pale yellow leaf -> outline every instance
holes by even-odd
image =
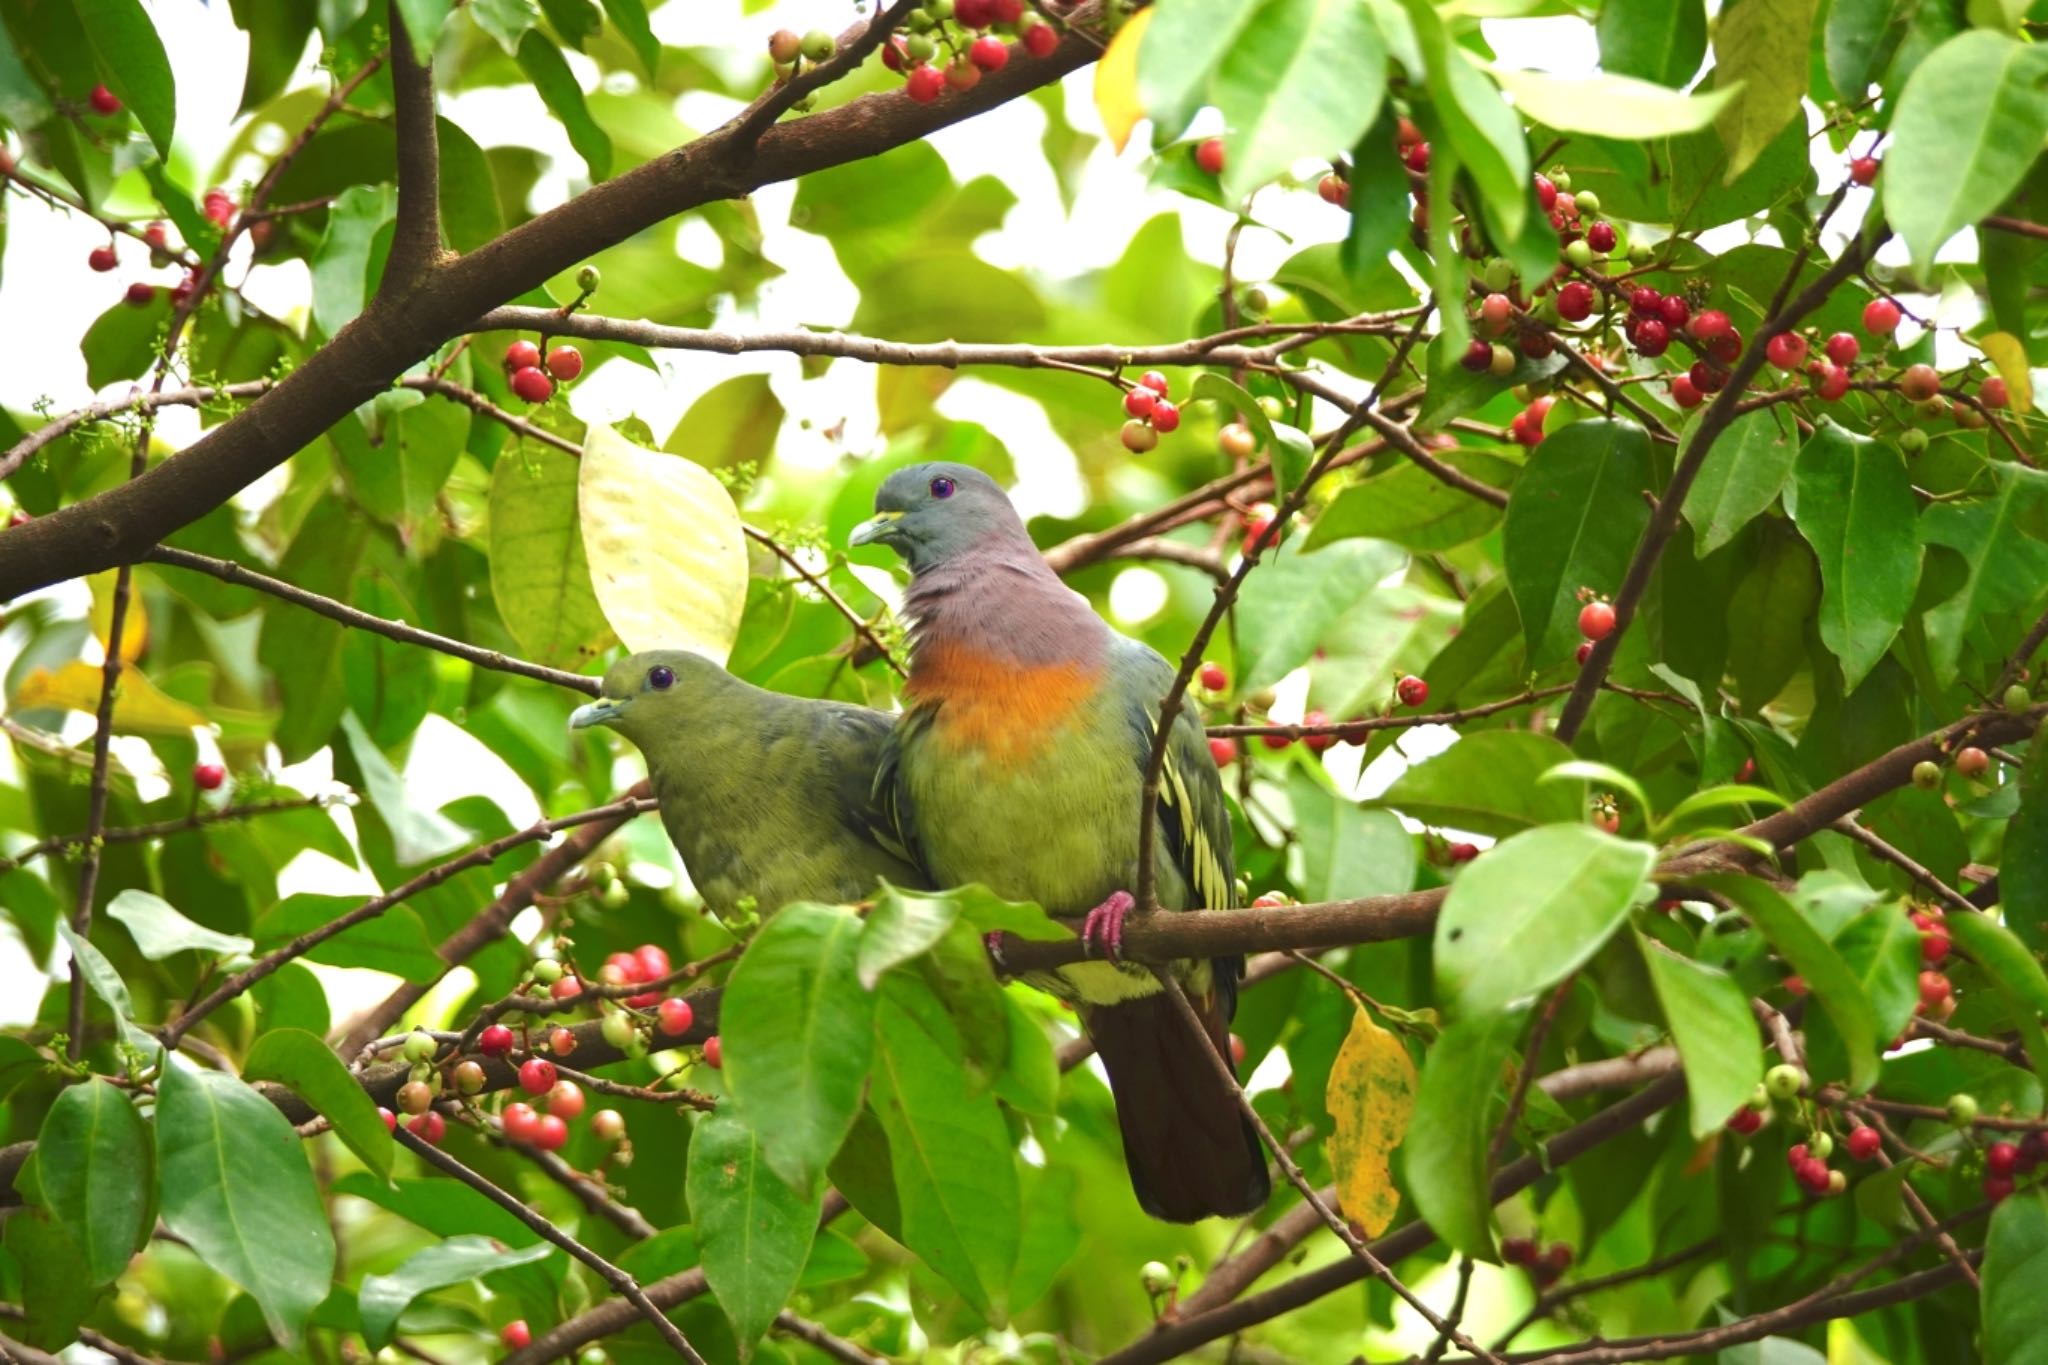
[[[1344,1216],[1362,1227],[1368,1237],[1379,1235],[1392,1221],[1401,1201],[1389,1168],[1389,1158],[1405,1136],[1414,1107],[1417,1082],[1416,1068],[1399,1038],[1376,1024],[1364,1008],[1359,1007],[1327,1079],[1326,1106],[1336,1125],[1327,1147]]]
[[[1555,130],[1636,139],[1683,134],[1709,126],[1738,91],[1735,87],[1690,94],[1626,76],[1600,74],[1584,77],[1560,77],[1545,72],[1494,67],[1493,74],[1523,113]]]
[[[1094,87],[1096,105],[1107,135],[1114,149],[1121,153],[1134,128],[1144,115],[1138,92],[1138,56],[1143,37],[1153,13],[1150,8],[1137,12],[1117,33],[1097,63]]]
[[[141,671],[129,666],[120,672],[112,722],[116,731],[147,734],[182,734],[209,724],[206,716],[196,709],[160,691]],[[96,714],[101,692],[103,673],[102,667],[76,659],[55,669],[37,668],[18,687],[11,705],[18,710],[49,706]]]
[[[586,438],[579,479],[579,506],[583,541],[595,594],[608,622],[629,651],[681,647],[724,662],[737,635],[747,593],[748,561],[740,516],[727,489],[710,472],[689,459],[646,449],[605,428],[593,426]]]
[[[114,592],[118,570],[110,570],[87,577],[91,595],[90,622],[94,635],[105,649],[110,631]],[[132,662],[140,656],[148,640],[148,621],[139,594],[132,593],[124,618],[121,656],[124,662]]]
[[[2012,334],[2000,331],[1979,338],[1977,344],[1994,365],[2006,384],[2012,411],[2023,415],[2031,410],[2033,397],[2031,373],[2024,344]]]

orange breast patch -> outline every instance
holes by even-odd
[[[1099,674],[1072,664],[1026,665],[959,645],[931,644],[919,650],[905,694],[914,702],[940,702],[934,725],[935,736],[948,744],[977,748],[996,758],[1019,759],[1040,749],[1075,711],[1097,693]]]

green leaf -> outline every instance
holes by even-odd
[[[10,1035],[0,1035],[0,1099],[4,1099],[22,1085],[43,1073],[52,1064],[39,1050],[24,1039]]]
[[[37,1141],[36,1173],[41,1203],[77,1237],[92,1286],[109,1284],[126,1269],[132,1255],[146,1243],[153,1220],[155,1191],[154,1150],[149,1130],[125,1093],[105,1080],[94,1078],[61,1091],[46,1113]]]
[[[1714,443],[1683,503],[1683,514],[1695,531],[1695,555],[1701,559],[1732,540],[1747,524],[1775,503],[1800,449],[1796,431],[1780,425],[1772,411],[1760,410],[1738,416]]]
[[[1526,1022],[1526,1011],[1500,1011],[1459,1019],[1448,1025],[1426,1053],[1408,1132],[1428,1138],[1403,1144],[1405,1182],[1423,1220],[1453,1248],[1477,1259],[1493,1260],[1492,1209],[1487,1160],[1498,1105],[1493,1102],[1505,1064]]]
[[[1617,75],[1596,75],[1576,78],[1496,67],[1493,74],[1524,114],[1556,130],[1632,139],[1663,137],[1692,132],[1710,126],[1736,92],[1721,88],[1688,95],[1648,81]]]
[[[1558,351],[1536,360],[1517,353],[1516,368],[1505,376],[1495,376],[1488,370],[1475,373],[1465,369],[1459,360],[1464,347],[1451,345],[1443,334],[1431,340],[1426,350],[1427,381],[1421,407],[1413,424],[1419,431],[1441,431],[1448,423],[1479,408],[1516,386],[1533,384],[1562,373],[1568,363]]]
[[[1956,943],[1978,964],[2013,1012],[2037,1073],[2048,1085],[2048,1057],[2042,1057],[2042,1017],[2048,1014],[2048,972],[2014,933],[1982,915],[1955,914],[1943,920]]]
[[[2000,885],[2005,923],[2032,951],[2048,950],[2048,728],[2035,733],[2018,776],[2020,803],[2007,825],[2000,875]]]
[[[157,1117],[163,1220],[203,1262],[249,1292],[258,1302],[271,1332],[287,1350],[297,1350],[309,1314],[329,1293],[335,1264],[335,1243],[301,1141],[281,1113],[248,1085],[224,1074],[199,1070],[171,1056],[159,1084]]]
[[[1355,540],[1339,542],[1311,555],[1286,542],[1245,583],[1239,601],[1241,689],[1250,691],[1271,685],[1310,660],[1330,628],[1372,594],[1378,582],[1401,567],[1404,557],[1397,548],[1383,543]]]
[[[390,1344],[402,1315],[418,1296],[440,1289],[477,1280],[494,1271],[529,1264],[555,1253],[553,1245],[542,1243],[521,1249],[510,1249],[488,1237],[460,1234],[416,1253],[390,1274],[365,1275],[356,1293],[364,1341],[373,1350],[381,1350]]]
[[[331,966],[368,968],[393,974],[416,983],[432,983],[448,970],[416,909],[400,904],[358,924],[306,951],[305,959]],[[363,903],[355,898],[297,892],[260,916],[252,928],[259,949],[266,952],[359,907]]]
[[[1014,1110],[1051,1119],[1057,1111],[1060,1070],[1051,1040],[1037,1017],[1027,1011],[1009,991],[1001,995],[1007,1017],[1008,1058],[1004,1066],[996,1074],[992,1091]]]
[[[813,1193],[857,1113],[874,1046],[874,996],[862,986],[858,964],[864,924],[848,909],[796,902],[778,911],[752,940],[733,973],[721,1005],[720,1029],[725,1049],[724,1079],[763,1141],[767,1163],[796,1190]]]
[[[749,462],[764,470],[773,453],[785,410],[773,392],[767,375],[741,375],[713,386],[691,405],[661,448],[712,469],[727,468]]]
[[[1211,101],[1224,116],[1226,159],[1221,180],[1227,195],[1239,198],[1286,170],[1297,160],[1352,146],[1375,121],[1385,92],[1387,51],[1370,12],[1355,0],[1265,0],[1224,50],[1212,82]],[[1149,35],[1141,50],[1141,61],[1151,42]]]
[[[258,1037],[241,1067],[244,1080],[274,1080],[294,1092],[330,1121],[337,1136],[379,1177],[389,1176],[395,1145],[375,1106],[356,1078],[318,1035],[292,1028],[275,1028]]]
[[[604,10],[617,30],[627,41],[650,77],[654,75],[659,62],[661,46],[651,29],[643,0],[602,0]]]
[[[1624,921],[1630,909],[1645,895],[1657,850],[1647,844],[1617,839],[1585,824],[1559,824],[1529,830],[1502,841],[1460,872],[1446,897],[1435,931],[1435,975],[1443,1006],[1461,1016],[1494,1013],[1550,987],[1590,959]]]
[[[1808,546],[1788,522],[1774,518],[1764,521],[1752,563],[1729,597],[1727,620],[1742,629],[1730,636],[1746,640],[1746,647],[1731,652],[1729,665],[1745,709],[1753,714],[1778,695],[1806,661],[1806,629],[1819,596],[1820,584],[1816,563]]]
[[[249,54],[238,114],[245,114],[264,106],[284,90],[294,76],[316,21],[316,0],[228,0],[237,26],[249,36]]]
[[[88,1269],[85,1250],[72,1227],[34,1207],[15,1210],[4,1222],[5,1247],[19,1270],[24,1317],[18,1329],[10,1323],[9,1335],[17,1335],[28,1344],[54,1351],[76,1342],[79,1326],[94,1310],[103,1295]]]
[[[1608,420],[1577,421],[1543,441],[1511,493],[1503,528],[1503,567],[1524,628],[1532,667],[1568,660],[1582,641],[1576,624],[1582,605],[1577,593],[1582,586],[1609,597],[1617,591],[1650,515],[1641,495],[1652,484],[1648,435],[1632,423]]]
[[[686,1173],[686,1193],[695,1223],[707,1282],[730,1320],[743,1355],[748,1354],[786,1303],[802,1272],[817,1229],[820,1201],[791,1189],[770,1168],[758,1130],[741,1117],[721,1110],[699,1121],[691,1137]],[[751,1110],[745,1117],[759,1119]]]
[[[979,934],[1002,932],[1035,941],[1056,941],[1073,937],[1071,929],[1049,917],[1043,909],[1034,903],[1011,902],[997,896],[982,885],[976,883],[948,891],[931,894],[957,902],[960,908],[960,917]],[[896,890],[884,882],[884,895]]]
[[[1361,537],[1387,540],[1421,553],[1449,550],[1483,536],[1501,522],[1502,509],[1443,482],[1413,462],[1401,460],[1384,472],[1343,489],[1315,520],[1305,548],[1312,551],[1340,540]],[[1506,491],[1522,471],[1519,465],[1479,449],[1456,449],[1441,453],[1440,460],[1481,483]]]
[[[1550,736],[1515,730],[1489,730],[1467,735],[1445,751],[1407,769],[1377,801],[1422,822],[1502,837],[1529,827],[1582,819],[1585,810],[1583,789],[1568,782],[1539,783],[1540,776],[1572,758],[1569,748]]]
[[[2048,51],[1993,31],[1977,28],[1946,41],[1919,65],[1898,95],[1881,187],[1885,215],[1910,251],[1917,270],[1929,271],[1935,251],[1956,233],[1991,212],[2018,187],[2048,136]]]
[[[1897,1037],[1913,1017],[1918,1003],[1918,973],[1921,968],[1920,933],[1903,911],[1894,905],[1854,915],[1832,939],[1832,944],[1859,980],[1874,1010],[1880,1039]]]
[[[1909,19],[1922,0],[1833,0],[1828,12],[1824,34],[1824,54],[1829,78],[1842,100],[1859,101],[1899,44]]]
[[[516,56],[519,65],[549,108],[559,118],[571,144],[585,162],[593,181],[604,180],[610,173],[612,142],[588,111],[582,88],[557,47],[536,29],[529,29],[519,41]]]
[[[1292,824],[1301,858],[1301,873],[1291,879],[1302,898],[1310,902],[1405,892],[1413,887],[1417,860],[1415,841],[1391,811],[1366,809],[1333,791],[1321,773],[1297,766],[1288,770],[1287,785]]]
[[[172,70],[152,19],[139,0],[73,0],[93,51],[97,72],[108,86],[132,112],[162,159],[169,159],[176,112],[176,93]]]
[[[1573,760],[1559,764],[1542,775],[1539,781],[1546,783],[1569,780],[1599,784],[1629,798],[1648,822],[1654,814],[1654,807],[1641,785],[1628,773],[1611,765],[1592,760]]]
[[[493,595],[505,625],[528,658],[560,667],[582,668],[616,642],[595,596],[579,523],[578,498],[579,462],[575,457],[553,449],[532,446],[500,458],[491,472],[489,554]]]
[[[240,935],[223,934],[192,921],[156,895],[133,887],[119,892],[107,906],[107,913],[127,928],[145,958],[156,962],[184,950],[234,955],[246,954],[252,949],[252,940]]]
[[[430,57],[453,6],[453,0],[395,0],[398,11],[415,50],[425,59]]]
[[[399,773],[392,766],[353,714],[345,714],[340,723],[349,751],[361,775],[364,791],[391,834],[394,856],[401,867],[410,867],[442,858],[471,842],[469,832],[438,812],[421,807]]]
[[[1260,8],[1243,0],[1167,0],[1152,7],[1153,16],[1140,41],[1137,76],[1138,96],[1144,111],[1169,134],[1185,127],[1206,99],[1210,78]]]
[[[68,947],[85,983],[111,1010],[126,1041],[148,1052],[157,1046],[153,1038],[139,1029],[133,1022],[134,1008],[127,986],[115,968],[95,946],[72,930],[69,924],[60,919],[54,926]]]
[[[907,893],[886,885],[863,923],[857,953],[859,985],[872,992],[884,972],[925,952],[947,935],[960,913],[958,900]]]
[[[2048,1194],[2038,1187],[2008,1197],[1994,1209],[1986,1238],[1981,1273],[1982,1352],[1985,1365],[2038,1365],[2048,1358],[2048,1296],[2040,1291],[2048,1274]]]
[[[1915,537],[1917,508],[1903,459],[1894,448],[1848,431],[1831,422],[1822,422],[1798,453],[1794,474],[1797,499],[1793,518],[1819,561],[1822,582],[1820,637],[1841,664],[1846,688],[1853,691],[1887,652],[1913,602],[1921,558]]]
[[[2040,537],[2048,475],[2008,462],[1991,467],[1997,491],[1989,498],[1965,502],[1945,502],[1931,506],[1920,516],[1919,535],[1926,543],[1944,546],[1961,555],[1968,570],[1960,590],[1925,612],[1928,656],[1937,680],[1945,686],[1954,680],[1966,635],[1990,616],[2031,606],[2048,574],[2048,547]]]
[[[1818,0],[1738,0],[1719,15],[1713,39],[1716,87],[1726,89],[1741,81],[1741,90],[1715,123],[1729,160],[1723,183],[1731,183],[1756,161],[1768,145],[1797,117],[1808,86],[1810,36]]]
[[[1633,77],[1674,88],[1684,88],[1697,73],[1706,52],[1707,22],[1704,0],[1604,0],[1596,23],[1602,69],[1614,74]]]
[[[1011,1137],[992,1094],[978,1092],[967,1071],[959,1032],[941,1003],[916,976],[899,970],[883,978],[877,1012],[878,1036],[873,1103],[886,1136],[905,1245],[963,1295],[968,1305],[994,1324],[1002,1321],[1006,1289],[1019,1246],[1020,1194]]]
[[[275,680],[282,699],[281,716],[274,737],[286,762],[296,764],[328,744],[346,703],[340,664],[347,628],[311,612],[263,613],[258,659]],[[314,504],[275,573],[294,585],[331,598],[346,600],[358,569],[369,524],[345,499],[324,497]]]
[[[1434,110],[1459,161],[1469,170],[1483,197],[1489,224],[1503,240],[1519,237],[1528,214],[1531,166],[1521,120],[1504,100],[1499,89],[1468,60],[1451,38],[1442,16],[1429,0],[1403,0],[1427,73]]]
[[[1729,975],[1713,967],[1675,954],[1656,941],[1638,934],[1637,940],[1659,1003],[1681,1057],[1688,1084],[1692,1133],[1697,1139],[1719,1130],[1737,1108],[1749,1099],[1762,1076],[1762,1060],[1756,1037],[1756,1024],[1745,992]]]
[[[518,54],[524,36],[540,19],[535,0],[474,0],[467,7],[478,27],[494,38],[508,55]]]
[[[326,234],[311,258],[313,319],[319,330],[331,338],[361,313],[375,283],[368,276],[377,234],[396,217],[396,189],[388,184],[354,185],[342,191],[329,208]]]
[[[1878,1029],[1875,1012],[1861,982],[1839,954],[1781,893],[1756,878],[1734,874],[1709,874],[1699,879],[1700,888],[1721,893],[1752,921],[1772,947],[1807,984],[1809,990],[1832,1021],[1847,1050],[1850,1086],[1860,1094],[1874,1083],[1880,1066]]]
[[[138,307],[121,300],[105,311],[90,325],[79,346],[87,364],[87,382],[95,388],[123,381],[139,381],[154,361],[171,312],[167,293],[159,290],[150,304]]]

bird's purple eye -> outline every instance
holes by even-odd
[[[952,479],[944,477],[938,477],[931,480],[929,490],[932,496],[939,499],[949,498],[955,492],[955,483]]]
[[[649,670],[647,677],[648,684],[656,690],[664,690],[672,686],[675,680],[675,675],[672,669],[666,666],[657,666]]]

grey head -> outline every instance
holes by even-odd
[[[929,462],[904,467],[890,475],[876,492],[876,515],[852,530],[849,545],[883,544],[895,550],[916,574],[994,539],[1013,539],[1030,545],[1020,517],[1002,488],[988,475],[969,466],[950,462]]]

